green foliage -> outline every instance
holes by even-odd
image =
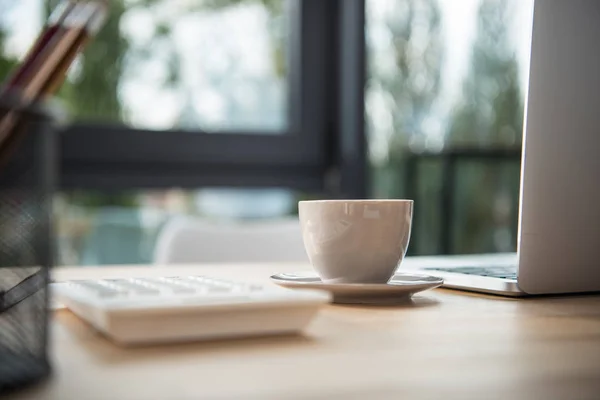
[[[510,146],[519,144],[522,130],[523,106],[518,74],[518,65],[514,51],[507,43],[510,16],[507,0],[483,0],[479,9],[476,41],[472,49],[471,67],[463,86],[463,104],[455,110],[447,140],[454,146],[470,145],[481,146]]]
[[[119,27],[122,17],[126,11],[124,0],[111,0],[109,17],[100,31],[86,47],[84,51],[76,61],[70,71],[68,79],[63,85],[57,96],[62,102],[72,117],[90,121],[122,121],[123,112],[118,93],[123,74],[123,62],[128,50],[129,46],[126,40],[121,34]],[[48,0],[45,7],[48,13],[54,6],[56,1]]]
[[[383,165],[375,165],[371,172],[374,193],[376,197],[393,198],[402,198],[408,196],[405,192],[405,162],[410,139],[422,135],[421,125],[425,117],[429,114],[440,91],[443,51],[441,37],[440,12],[437,0],[407,0],[394,2],[394,11],[389,13],[385,23],[392,36],[392,48],[394,52],[394,67],[390,72],[377,71],[376,65],[371,65],[370,84],[385,91],[391,100],[393,133],[389,140],[387,160]],[[414,229],[414,235],[420,237],[413,242],[420,243],[431,242],[426,228]],[[435,183],[432,175],[418,175],[419,183],[429,191]],[[421,202],[416,210],[421,215],[431,215],[434,209],[428,204]],[[423,251],[412,246],[411,253]],[[432,198],[419,196],[419,199]]]
[[[134,194],[126,193],[105,193],[85,191],[73,191],[65,194],[65,197],[68,202],[88,209],[96,209],[109,206],[116,207],[138,207],[136,196]]]
[[[0,82],[3,82],[17,66],[18,60],[13,57],[6,54],[6,50],[5,45],[8,34],[6,25],[6,21],[3,19],[10,13],[10,9],[12,5],[10,2],[4,2],[0,1]]]
[[[2,81],[13,71],[17,64],[17,60],[9,56],[5,55],[4,45],[6,37],[6,33],[0,25],[0,80]]]
[[[198,3],[198,7],[203,9],[216,10],[224,9],[241,4],[242,3],[248,4],[254,2],[262,5],[268,10],[270,14],[274,15],[278,15],[282,14],[283,10],[284,4],[286,0],[204,0],[199,2]]]
[[[370,59],[369,86],[385,91],[393,101],[393,134],[388,144],[387,163],[372,166],[371,174],[376,197],[404,197],[405,155],[409,150],[409,139],[423,137],[421,125],[424,118],[431,113],[440,88],[440,72],[443,56],[440,33],[440,16],[436,1],[396,0],[387,20],[387,27],[392,34],[395,68],[378,68],[378,60]],[[478,12],[477,33],[472,49],[470,69],[463,84],[462,98],[451,117],[446,136],[446,147],[474,146],[484,148],[503,146],[519,146],[521,139],[523,112],[523,101],[515,52],[508,41],[511,16],[510,5],[517,5],[518,1],[500,0],[481,0]],[[491,165],[475,162],[460,167],[458,174],[453,228],[454,250],[460,253],[498,251],[497,236],[499,229],[509,229],[513,240],[516,236],[516,226],[519,179],[518,165]],[[411,246],[410,252],[414,254],[430,254],[439,251],[435,245],[439,231],[440,218],[438,204],[442,179],[443,166],[437,161],[424,161],[415,179],[419,184],[418,203],[415,211],[417,215],[414,233],[418,247]],[[506,198],[510,198],[510,207],[506,206]],[[414,46],[420,47],[415,54]]]
[[[392,110],[392,133],[387,145],[387,156],[385,162],[371,164],[370,177],[374,197],[387,198],[404,198],[408,195],[405,191],[406,157],[410,151],[409,144],[411,138],[420,138],[425,133],[422,129],[423,122],[431,113],[441,89],[441,70],[444,50],[442,45],[440,8],[437,0],[396,0],[384,23],[392,36],[393,68],[379,67],[376,57],[369,57],[369,89],[383,91],[389,102],[387,106]],[[422,192],[418,194],[419,203],[415,210],[419,215],[419,224],[413,231],[414,243],[419,243],[418,249],[414,244],[409,249],[410,254],[422,254],[432,250],[427,245],[436,243],[431,233],[439,226],[439,219],[435,220],[439,170],[436,166],[424,165],[414,179],[418,181]],[[373,134],[380,135],[375,126],[371,125],[368,130]]]
[[[124,62],[129,45],[121,33],[120,26],[121,20],[126,10],[124,0],[111,0],[109,17],[100,32],[94,37],[74,64],[69,73],[68,79],[64,83],[58,93],[57,97],[72,117],[80,120],[110,122],[120,122],[123,118],[123,111],[118,93],[120,84],[123,78]],[[136,207],[136,197],[131,194],[117,194],[83,191],[70,192],[68,196],[69,203],[92,209],[108,206]],[[46,15],[56,6],[57,0],[46,0]]]
[[[421,135],[421,123],[430,110],[439,93],[441,80],[441,65],[443,52],[441,40],[440,13],[437,0],[409,0],[397,3],[400,8],[397,13],[391,13],[387,21],[387,25],[393,36],[393,46],[395,54],[395,64],[396,68],[392,76],[384,76],[381,84],[388,89],[393,97],[395,105],[394,122],[394,141],[390,149],[390,158],[395,158],[405,150],[408,139],[413,135]],[[416,37],[416,30],[425,31]]]
[[[387,72],[379,70],[374,60],[369,59],[369,86],[386,91],[392,101],[393,115],[393,133],[388,146],[387,163],[374,169],[371,173],[374,184],[373,190],[381,197],[403,197],[403,175],[398,173],[403,170],[405,157],[410,137],[422,135],[421,126],[424,119],[430,112],[440,90],[443,52],[441,36],[440,12],[437,0],[404,0],[394,2],[394,11],[390,12],[385,22],[392,36],[394,56],[394,69]],[[375,131],[372,125],[368,130]]]
[[[482,0],[478,14],[477,36],[472,50],[471,67],[463,86],[463,100],[461,106],[457,108],[452,118],[447,140],[452,147],[466,146],[483,148],[519,146],[521,141],[523,113],[523,100],[518,77],[518,65],[514,51],[507,42],[510,17],[509,3],[505,0]],[[455,210],[457,223],[455,227],[455,247],[458,253],[492,252],[497,250],[494,239],[497,224],[507,224],[506,219],[517,219],[519,178],[518,171],[508,166],[495,166],[476,163],[465,166],[460,172],[460,184],[457,191],[457,206]],[[508,194],[511,199],[513,216],[498,216],[498,199]],[[516,226],[512,227],[513,240],[516,236]]]
[[[285,2],[290,0],[204,0],[199,2],[193,7],[197,10],[212,10],[216,11],[223,10],[242,4],[251,4],[253,3],[262,5],[269,13],[272,24],[269,28],[271,33],[270,38],[273,51],[272,57],[275,72],[278,77],[284,77],[286,72],[286,63],[284,46],[286,45],[285,41],[278,35],[276,23],[272,23],[284,17],[284,12]]]

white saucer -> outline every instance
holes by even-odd
[[[282,273],[271,276],[271,280],[281,286],[289,288],[297,288],[326,290],[332,293],[334,303],[385,304],[405,301],[415,293],[441,286],[443,282],[442,278],[423,274],[403,273],[397,273],[388,283],[376,284],[351,284],[339,283],[333,284],[323,283],[318,275],[310,270],[292,273]]]

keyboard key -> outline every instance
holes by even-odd
[[[228,287],[216,286],[209,286],[208,285],[207,290],[209,293],[218,293],[216,292],[224,293],[228,293],[232,292],[232,289]]]
[[[188,285],[183,284],[183,283],[171,280],[168,278],[147,278],[143,280],[157,286],[159,288],[172,293],[181,294],[189,294],[196,293],[197,289]]]
[[[103,298],[108,298],[115,297],[119,295],[122,295],[122,291],[110,287],[102,284],[102,283],[94,281],[79,281],[77,282],[73,282],[71,286],[77,288],[92,292],[97,296]]]
[[[517,275],[516,268],[504,266],[492,266],[490,267],[467,267],[445,268],[424,268],[428,270],[446,272],[480,276],[498,278],[502,279],[517,280]]]
[[[151,295],[156,295],[160,293],[158,289],[139,283],[134,280],[125,279],[121,280],[116,279],[114,280],[107,280],[118,288],[132,292],[136,294]]]
[[[208,296],[198,297],[187,297],[182,299],[182,302],[186,303],[209,304],[227,303],[236,302],[243,302],[249,300],[250,298],[249,296],[241,295],[229,295],[225,296],[213,295]]]
[[[193,284],[198,285],[208,292],[235,292],[241,290],[243,286],[232,282],[212,278],[198,277],[188,277],[184,278]]]
[[[249,291],[255,292],[259,291],[263,291],[265,289],[264,286],[253,284],[252,284],[247,287]]]
[[[204,294],[211,302],[216,301],[220,298],[236,298],[267,290],[263,285],[233,282],[221,279],[198,276],[192,276],[184,277],[177,276],[173,277],[153,277],[118,279],[108,279],[79,281],[73,284],[91,292],[96,296],[103,298],[128,297],[132,298],[137,295],[152,296],[175,294],[185,295]]]

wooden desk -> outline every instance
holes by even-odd
[[[171,345],[126,350],[113,345],[65,310],[57,312],[53,320],[52,358],[55,368],[55,376],[43,386],[12,396],[8,399],[86,399],[144,399],[279,399],[292,398],[329,399],[414,399],[600,399],[600,296],[586,296],[517,300],[475,295],[438,289],[416,296],[412,304],[396,307],[327,306],[309,328],[305,336],[252,339]],[[174,273],[202,273],[229,278],[240,277],[259,282],[267,280],[271,273],[304,269],[307,265],[207,265],[191,267],[148,268],[144,267],[63,269],[55,272],[56,279]]]

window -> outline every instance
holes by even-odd
[[[198,187],[217,183],[224,186],[267,185],[319,186],[323,178],[323,170],[330,164],[326,147],[332,129],[333,91],[333,33],[328,20],[336,16],[333,7],[314,0],[254,0],[220,1],[115,0],[111,2],[111,15],[105,27],[74,66],[59,96],[75,123],[63,135],[63,186],[67,188],[84,187],[126,189],[133,187]],[[4,52],[13,60],[21,54],[34,37],[44,19],[46,1],[30,1],[8,5],[3,22],[12,52]],[[24,29],[16,22],[31,14],[39,15],[40,25]]]
[[[287,127],[287,68],[286,52],[289,36],[285,0],[262,2],[242,0],[229,2],[179,1],[153,1],[113,2],[111,18],[99,35],[71,71],[70,78],[62,93],[70,112],[78,119],[123,122],[134,128],[159,130],[170,129],[213,131],[244,130],[281,131]]]
[[[107,193],[89,190],[64,192],[56,197],[55,207],[57,226],[57,260],[60,265],[87,265],[152,263],[155,245],[162,228],[174,218],[184,216],[193,218],[204,223],[217,224],[234,224],[257,220],[266,221],[295,218],[297,201],[308,195],[280,188],[264,189],[240,189],[224,188],[216,193],[209,190],[183,190],[179,189],[159,190],[135,190]]]
[[[265,1],[242,0],[228,1],[204,1],[112,0],[110,18],[96,38],[78,58],[58,96],[71,117],[79,121],[103,123],[121,123],[133,128],[156,130],[177,129],[227,132],[231,130],[246,131],[282,132],[287,129],[288,83],[288,53],[290,37],[289,0]],[[3,25],[8,36],[9,55],[19,57],[23,55],[41,28],[45,14],[59,2],[35,0],[7,5]],[[24,28],[16,22],[26,18],[34,23]]]
[[[69,78],[58,96],[71,119],[61,137],[61,194],[56,202],[62,221],[73,220],[71,231],[78,232],[84,215],[98,215],[107,210],[128,209],[136,214],[158,209],[167,216],[175,212],[167,205],[179,198],[187,213],[223,218],[252,218],[294,214],[296,200],[307,196],[364,198],[414,198],[416,203],[413,235],[409,251],[413,254],[497,252],[515,250],[516,242],[520,153],[524,97],[527,78],[533,0],[269,0],[113,0],[111,20],[69,72]],[[0,4],[0,72],[4,76],[36,34],[52,0],[29,0]],[[264,206],[249,214],[238,203],[253,200]],[[24,15],[38,17],[38,25],[19,24]]]
[[[185,212],[207,216],[244,218],[269,217],[295,212],[295,202],[313,192],[325,196],[348,196],[364,192],[364,182],[345,171],[350,167],[361,172],[362,101],[363,27],[362,1],[328,2],[309,0],[112,0],[109,22],[72,67],[57,99],[67,112],[69,122],[61,136],[61,192],[55,201],[60,230],[61,263],[94,264],[96,251],[84,251],[87,242],[101,243],[94,234],[117,219],[124,233],[129,225],[132,239],[149,244],[160,219],[147,216],[174,214],[167,204],[176,199],[188,205]],[[56,0],[30,0],[4,5],[0,20],[0,53],[3,78],[31,43]],[[111,262],[147,262],[148,250],[121,253]],[[239,202],[259,201],[262,206],[249,215]],[[342,141],[340,131],[350,125],[349,134]],[[25,19],[39,22],[27,26],[18,22]],[[341,76],[355,84],[340,85]],[[228,203],[233,213],[224,213]]]
[[[375,197],[414,197],[416,201],[414,233],[410,250],[413,254],[470,253],[514,251],[516,246],[521,137],[525,94],[528,73],[533,1],[511,0],[367,0],[367,35],[368,73],[366,103],[369,138],[369,161],[372,178],[371,194]]]
[[[131,105],[132,126],[113,125],[83,120],[64,133],[64,187],[77,187],[89,185],[128,189],[133,186],[163,188],[167,186],[198,187],[210,185],[314,185],[320,180],[326,161],[323,139],[328,136],[325,77],[330,63],[326,55],[327,46],[311,35],[301,33],[308,17],[321,11],[317,2],[290,1],[275,2],[237,1],[226,7],[223,2],[176,2],[180,7],[173,7],[169,1],[167,13],[155,7],[166,5],[165,1],[143,2],[140,6],[147,18],[155,15],[172,14],[170,20],[184,19],[166,27],[153,22],[136,22],[134,18],[144,18],[130,11],[112,17],[124,19],[117,24],[126,35],[127,29],[140,32],[145,24],[159,32],[169,32],[163,44],[136,44],[150,61],[136,61],[142,65],[132,67],[136,77],[127,77],[121,88],[119,100]],[[240,25],[240,36],[249,36],[253,23],[258,36],[253,40],[264,45],[262,67],[253,65],[253,60],[261,57],[239,46],[224,51],[225,44],[212,48],[204,42],[228,37],[227,27]],[[167,109],[167,103],[176,103],[168,98],[168,88],[161,92],[160,85],[152,81],[152,73],[161,78],[161,67],[164,79],[173,79],[182,107],[169,107],[177,114],[158,124],[173,127],[159,130],[141,127],[152,124],[151,107]],[[138,105],[142,108],[157,101],[159,105],[149,106],[148,112],[136,112],[131,93],[144,94]],[[93,45],[102,48],[116,39],[99,36]],[[201,30],[196,33],[178,33],[185,27]],[[288,16],[276,27],[277,13]],[[124,65],[135,62],[132,56],[121,61]],[[154,59],[153,52],[164,59],[162,63]],[[140,79],[150,79],[150,84],[140,83]],[[263,4],[276,4],[270,10]],[[217,7],[206,12],[202,7]],[[205,31],[213,23],[210,35]],[[108,35],[111,30],[103,29],[103,34]],[[186,11],[184,7],[192,7],[193,12]],[[276,167],[281,176],[272,173]]]
[[[126,5],[120,18],[121,34],[126,44],[122,54],[115,54],[115,59],[123,59],[118,85],[122,111],[121,116],[132,126],[137,128],[202,130],[206,132],[239,130],[282,133],[288,128],[287,97],[289,26],[287,19],[287,2],[283,0],[264,2],[241,0],[232,2],[171,1],[167,2],[154,1],[150,6]]]

